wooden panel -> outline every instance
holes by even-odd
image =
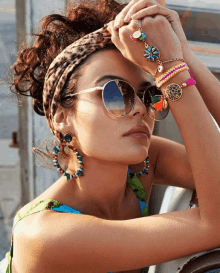
[[[31,0],[26,0],[27,8],[27,12],[26,16],[27,24],[27,42],[30,43],[32,39],[30,34],[36,29],[36,25],[44,16],[55,13],[65,14],[66,4],[66,0],[37,0],[39,1]],[[32,106],[32,101],[30,99],[29,104],[29,110],[28,117],[29,115],[28,127],[30,132],[29,137],[29,150],[36,145],[38,146],[45,140],[53,139],[53,136],[46,122],[46,118],[38,115],[33,111]],[[33,185],[32,185],[34,193],[33,192],[34,198],[43,192],[59,178],[58,174],[55,169],[47,169],[37,166],[32,155],[32,161],[30,164],[33,166],[33,169],[30,168],[31,174],[33,181]],[[32,154],[34,153],[31,151]]]

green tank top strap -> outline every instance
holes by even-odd
[[[18,211],[14,219],[13,229],[15,227],[19,221],[28,216],[38,212],[42,211],[46,209],[50,209],[54,207],[58,207],[63,204],[58,201],[51,199],[46,199],[36,202],[27,204]]]
[[[142,216],[146,216],[148,215],[147,198],[144,187],[142,183],[138,177],[136,176],[132,170],[132,169],[128,168],[127,179],[127,181],[130,186],[136,195],[136,196],[138,200]]]
[[[45,199],[47,200],[41,200],[37,202],[27,204],[19,210],[15,216],[13,225],[13,229],[14,229],[18,222],[24,218],[32,214],[42,211],[46,209],[50,209],[61,206],[62,204],[58,201],[50,199]],[[13,232],[12,230],[11,242],[10,251],[6,253],[6,257],[8,262],[6,273],[11,273],[11,263],[13,256]]]

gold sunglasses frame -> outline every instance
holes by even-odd
[[[123,80],[119,80],[115,79],[116,80],[111,80],[104,84],[104,86],[99,86],[83,90],[77,93],[71,94],[70,97],[80,94],[82,94],[92,92],[98,90],[102,90],[102,97],[103,103],[108,113],[113,116],[117,118],[125,117],[125,116],[131,112],[134,107],[135,103],[135,95],[137,95],[138,96],[134,88],[127,82]],[[133,89],[134,93],[134,102],[129,112],[122,116],[117,116],[113,114],[110,112],[109,111],[106,106],[103,97],[103,93],[106,85],[111,82],[116,82],[117,86],[119,81],[125,82],[126,83]],[[138,97],[146,107],[149,107],[151,105],[147,106],[144,103],[144,96],[146,93],[146,92],[150,86],[144,91],[143,97],[142,99]],[[151,117],[148,113],[148,111],[146,111],[148,116],[153,120],[156,121],[162,121],[160,120],[156,120]],[[153,98],[149,91],[149,93],[151,97],[153,102]]]

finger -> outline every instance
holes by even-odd
[[[152,0],[141,0],[143,1],[139,1],[133,5],[132,6],[127,13],[127,15],[124,19],[124,21],[126,21],[132,19],[132,17],[131,16],[145,8],[148,7],[156,5],[160,5],[158,3]]]
[[[135,14],[137,14],[137,17],[132,16],[132,19],[136,20],[140,20],[150,16],[151,17],[155,15],[161,15],[165,17],[168,20],[179,39],[182,44],[187,44],[187,39],[185,35],[184,31],[181,25],[179,15],[176,11],[163,7],[159,5],[154,5],[141,10]]]
[[[108,25],[107,29],[111,34],[113,36],[119,36],[118,30],[114,29],[114,20],[112,21],[110,21]]]
[[[134,32],[138,30],[137,24],[133,21],[135,20],[131,20],[128,26],[122,26],[119,30],[119,34],[121,41],[123,44],[125,49],[126,49],[130,46],[137,46],[139,44],[143,44],[141,43],[134,43],[134,40],[133,42],[130,36],[134,33]]]
[[[120,13],[116,16],[115,21],[114,27],[116,28],[120,28],[124,23],[124,19],[127,14],[127,13],[132,6],[137,2],[140,0],[133,0],[131,1],[122,9]]]
[[[148,7],[144,9],[140,10],[131,16],[131,18],[137,20],[147,16],[160,15],[162,15],[167,18],[169,22],[173,21],[174,17],[178,16],[175,11],[171,10],[170,10],[159,5],[154,5],[149,7]]]
[[[119,30],[114,29],[114,21],[111,21],[108,26],[107,29],[111,34],[111,39],[114,45],[121,51],[125,50],[124,49],[124,46],[120,40],[119,34]]]
[[[111,24],[111,20],[109,23],[105,24],[107,26],[107,30],[109,31],[110,35],[112,31],[110,26]]]

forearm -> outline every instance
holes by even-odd
[[[211,222],[220,220],[220,208],[219,204],[220,188],[220,169],[219,167],[220,151],[219,132],[206,107],[196,87],[194,86],[189,86],[183,89],[183,96],[177,101],[168,100],[169,105],[180,131],[186,149],[193,175],[199,203],[201,218]],[[189,76],[188,72],[184,71],[174,77],[161,87],[163,94],[166,86],[171,83],[178,83],[179,85],[186,81]]]
[[[210,71],[194,53],[188,48],[183,51],[183,54],[184,58],[194,75],[194,79],[196,80],[197,84],[196,83],[197,88],[207,107],[209,111],[212,115],[216,121],[219,127],[220,127],[220,107],[219,109],[220,101],[220,83],[217,79]]]

